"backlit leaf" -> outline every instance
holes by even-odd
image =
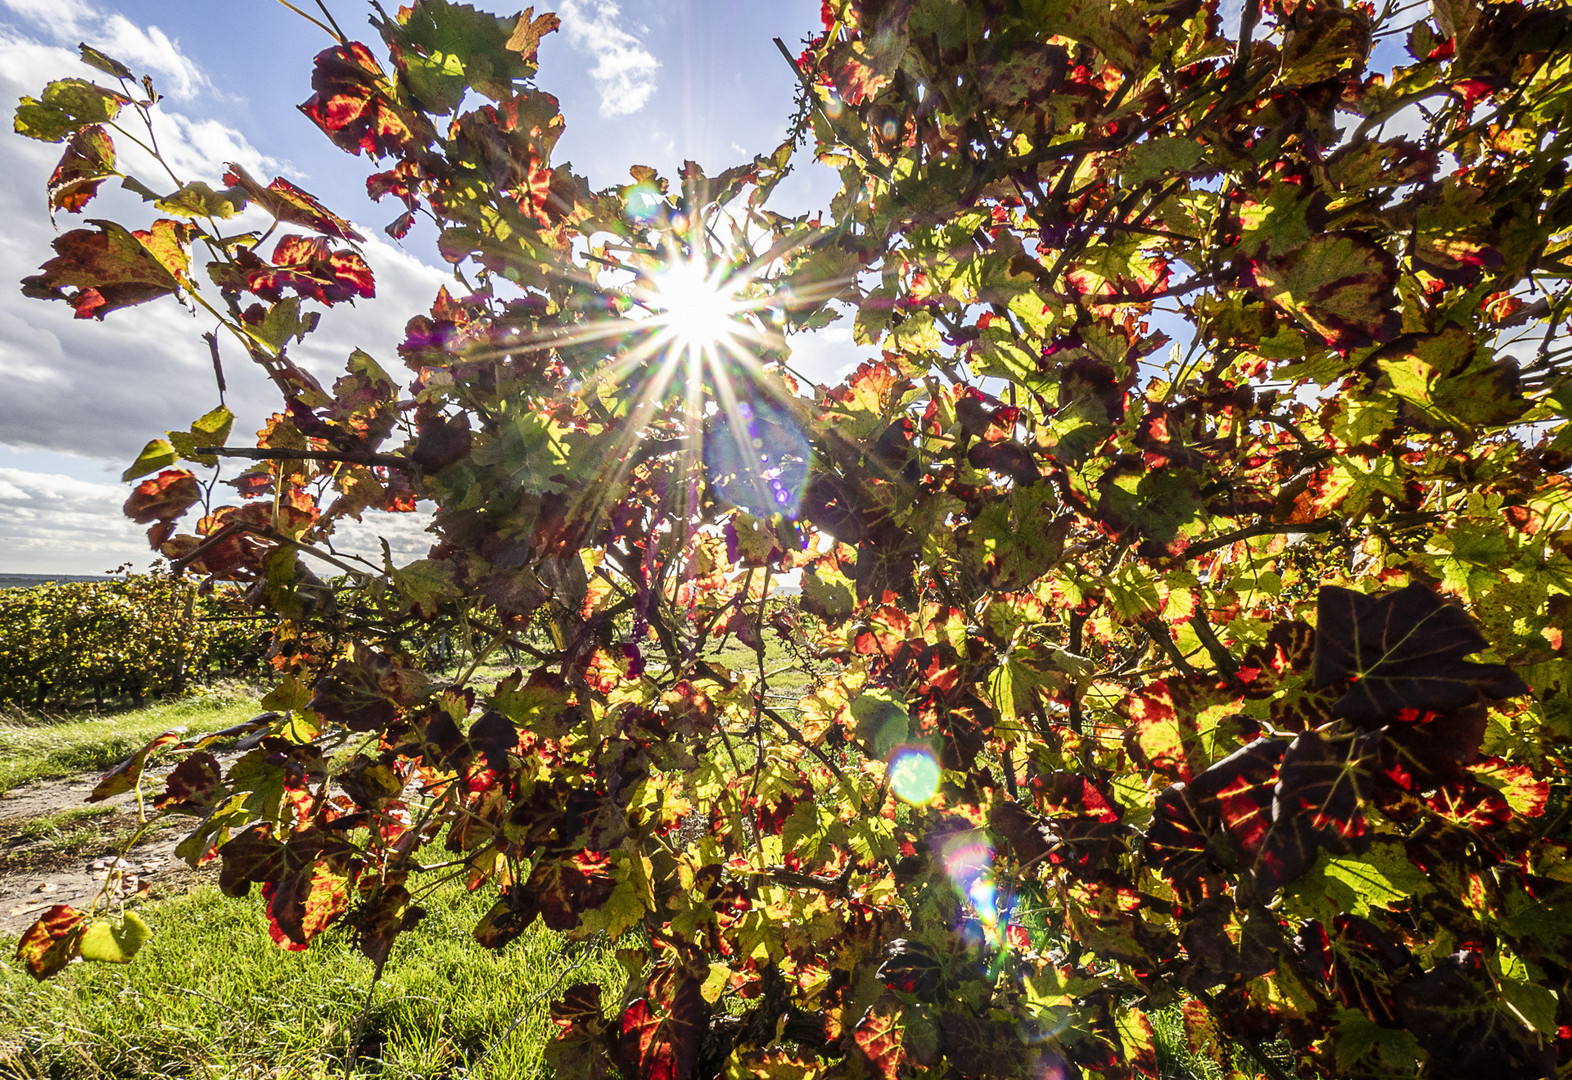
[[[87,798],[87,802],[97,802],[133,790],[136,786],[150,757],[161,749],[179,742],[181,734],[179,730],[171,730],[162,733],[141,748],[129,758],[104,775]]]
[[[1323,586],[1319,595],[1313,687],[1347,687],[1333,707],[1334,714],[1360,726],[1378,726],[1400,718],[1406,711],[1410,716],[1458,710],[1483,698],[1507,698],[1527,690],[1521,679],[1503,665],[1467,662],[1462,658],[1487,647],[1487,643],[1463,607],[1416,583],[1401,590],[1377,597],[1334,586]]]
[[[191,473],[182,469],[171,469],[139,484],[124,505],[123,512],[134,521],[144,524],[160,521],[173,521],[181,516],[202,497],[201,487]]]
[[[39,99],[24,96],[17,107],[14,126],[17,133],[47,142],[59,142],[83,128],[114,120],[128,99],[122,94],[80,79],[67,79],[50,82]]]
[[[79,947],[81,956],[88,961],[123,964],[129,962],[151,935],[151,930],[143,919],[134,912],[126,912],[120,920],[100,919],[87,926],[81,937]]]
[[[620,1048],[621,1062],[631,1074],[656,1080],[685,1080],[691,1075],[697,1050],[700,1030],[705,1014],[700,980],[665,966],[657,967],[645,984],[644,994],[625,1008],[622,1018]]]
[[[69,905],[52,905],[23,934],[17,943],[16,959],[24,964],[31,975],[40,981],[62,969],[79,954],[79,946],[86,927],[86,915]]]
[[[66,300],[75,309],[77,318],[102,318],[111,311],[177,292],[189,269],[190,226],[165,219],[156,221],[150,230],[133,232],[107,220],[90,222],[97,230],[73,230],[52,242],[58,255],[41,266],[42,273],[23,279],[23,294],[37,298]]]
[[[175,463],[179,458],[174,446],[167,439],[156,439],[148,442],[136,459],[122,474],[122,481],[128,482]]]
[[[1310,237],[1305,243],[1284,256],[1259,258],[1250,265],[1249,283],[1261,294],[1317,332],[1331,348],[1345,352],[1360,345],[1391,338],[1401,327],[1394,288],[1397,278],[1396,259],[1362,235],[1350,233],[1326,233]]]
[[[105,127],[93,125],[76,132],[69,141],[65,152],[48,181],[51,215],[56,208],[79,214],[96,193],[103,180],[114,174],[116,161],[114,144]]]

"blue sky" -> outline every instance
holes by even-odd
[[[62,148],[0,133],[0,215],[8,224],[0,238],[0,573],[98,573],[128,561],[141,568],[152,558],[139,529],[118,514],[128,490],[117,477],[146,440],[187,424],[217,402],[200,321],[169,298],[112,314],[104,323],[73,321],[66,306],[25,299],[11,282],[36,271],[57,231],[47,217],[44,183]],[[378,299],[328,313],[313,344],[293,355],[329,378],[352,348],[364,347],[394,372],[404,318],[425,308],[445,277],[428,232],[418,229],[396,246],[380,230],[398,210],[369,202],[363,191],[367,162],[339,153],[294,106],[308,97],[312,57],[331,43],[322,31],[271,0],[0,0],[0,94],[9,109],[22,94],[36,95],[50,78],[99,75],[75,61],[76,42],[85,41],[153,76],[165,99],[161,144],[185,176],[216,182],[224,160],[238,160],[263,181],[280,174],[310,190],[373,237],[365,251],[378,277]],[[559,97],[568,127],[557,153],[596,187],[625,182],[630,164],[652,165],[670,177],[685,158],[716,170],[774,148],[785,134],[795,79],[771,39],[779,36],[792,47],[819,27],[818,1],[744,2],[720,0],[537,0],[536,10],[557,9],[564,27],[542,43],[539,85]],[[827,378],[857,358],[844,325],[797,343],[797,364],[814,378]],[[238,442],[275,405],[260,378],[244,371],[238,358],[228,366]],[[800,213],[826,204],[836,179],[803,155],[796,175],[780,193],[776,209]],[[362,0],[330,0],[329,6],[346,33],[377,45]],[[86,214],[140,222],[141,205],[107,186]],[[427,543],[412,520],[391,520],[395,551],[417,558]],[[59,232],[79,226],[74,216],[61,214]],[[518,10],[484,1],[477,5],[506,15]]]

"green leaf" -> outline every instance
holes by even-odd
[[[436,616],[442,604],[459,597],[461,593],[454,580],[453,567],[450,562],[422,559],[398,569],[393,576],[394,587],[410,603],[413,610],[428,619]]]
[[[245,196],[232,190],[216,191],[205,183],[198,181],[189,183],[170,195],[157,199],[155,205],[160,211],[182,217],[194,218],[203,217],[226,219],[234,216],[246,206]]]
[[[87,961],[122,964],[129,962],[151,935],[151,930],[143,919],[134,912],[127,912],[118,923],[109,919],[100,919],[88,926],[81,938],[80,954]]]
[[[910,740],[912,736],[910,716],[905,706],[890,690],[879,688],[865,691],[850,702],[850,709],[855,721],[856,738],[869,752],[880,758],[886,758],[893,748]]]
[[[1202,161],[1205,151],[1195,139],[1178,136],[1159,136],[1138,144],[1126,152],[1120,175],[1121,182],[1128,187],[1136,187],[1163,176],[1184,173],[1192,169]]]
[[[1394,287],[1398,277],[1397,261],[1391,254],[1359,233],[1334,232],[1316,235],[1285,256],[1256,259],[1245,279],[1260,293],[1322,336],[1328,346],[1342,352],[1361,345],[1392,338],[1401,327]]]
[[[86,44],[80,43],[79,50],[82,60],[91,66],[118,79],[132,79],[134,75],[130,68],[121,62]]]
[[[301,313],[301,298],[291,295],[270,306],[259,327],[248,325],[244,328],[249,335],[266,345],[275,353],[281,352],[291,340],[301,341],[316,328],[321,316],[320,312]]]
[[[1290,893],[1315,905],[1315,898],[1322,897],[1337,910],[1368,919],[1373,912],[1390,909],[1410,897],[1431,891],[1432,887],[1425,874],[1410,861],[1400,844],[1381,842],[1372,845],[1368,852],[1360,856],[1336,856],[1324,853],[1309,873],[1289,888]]]
[[[129,482],[174,464],[179,459],[176,449],[167,439],[156,439],[148,442],[139,454],[137,458],[122,474],[122,482]]]
[[[169,442],[183,459],[210,466],[216,465],[219,461],[215,455],[198,453],[196,448],[219,446],[226,440],[233,425],[233,415],[226,406],[220,405],[195,421],[188,432],[167,432]]]
[[[60,142],[84,127],[113,121],[128,99],[124,95],[81,79],[65,79],[49,83],[40,99],[25,97],[21,99],[15,114],[14,129],[19,134],[46,142]]]

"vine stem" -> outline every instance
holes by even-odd
[[[328,463],[338,463],[406,469],[413,468],[413,463],[409,459],[398,455],[344,451],[204,446],[193,448],[196,454],[261,461],[284,461],[301,460]]]

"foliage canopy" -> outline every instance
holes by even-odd
[[[442,0],[372,17],[379,46],[341,40],[318,56],[305,111],[339,147],[372,163],[367,190],[398,205],[392,236],[429,214],[458,284],[407,325],[407,388],[358,351],[330,389],[287,356],[326,308],[375,290],[354,229],[293,184],[230,171],[224,189],[124,177],[156,217],[142,229],[99,220],[64,234],[27,291],[95,318],[166,294],[205,309],[283,396],[254,448],[226,447],[227,410],[148,446],[128,506],[159,550],[189,572],[249,582],[278,621],[267,737],[229,770],[190,744],[158,805],[196,818],[182,854],[221,861],[225,891],[265,890],[275,939],[293,949],[344,920],[379,965],[418,918],[423,879],[456,871],[497,897],[474,936],[500,948],[531,923],[618,940],[629,983],[619,1002],[577,985],[555,1000],[550,1062],[561,1075],[654,1077],[1153,1076],[1152,1010],[1179,1004],[1191,1050],[1222,1069],[1313,1076],[1556,1076],[1572,1065],[1572,806],[1564,756],[1572,730],[1572,427],[1568,364],[1572,12],[1560,5],[1437,0],[1430,13],[1337,0],[1273,0],[1224,27],[1214,0],[829,0],[820,32],[794,60],[803,85],[795,140],[716,176],[689,162],[673,182],[635,165],[628,185],[597,192],[551,157],[561,113],[531,79],[551,14],[500,18]],[[66,144],[50,206],[78,213],[116,169],[114,139],[157,98],[116,62],[86,50],[119,88],[63,79],[17,110],[19,132]],[[411,660],[419,625],[441,616],[532,659],[495,686],[427,677]],[[435,505],[429,558],[364,567],[331,551],[334,526],[369,509],[408,510]],[[829,321],[844,303],[873,358],[830,388],[794,376],[785,334]],[[767,207],[802,138],[844,178],[826,219],[785,218]],[[18,950],[40,978],[81,952],[92,914],[54,908]],[[791,708],[771,697],[766,641],[808,642],[828,673]],[[324,605],[308,563],[349,573],[351,590]],[[785,574],[801,574],[800,616],[765,604]],[[221,499],[215,463],[235,455],[259,461]],[[757,653],[745,669],[714,659],[734,636]],[[132,784],[146,755],[104,783]]]

